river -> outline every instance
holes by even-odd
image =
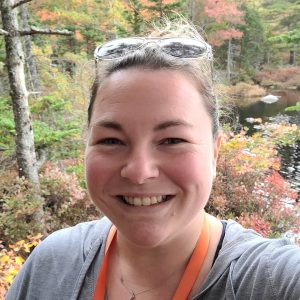
[[[250,127],[249,133],[255,131],[255,129],[251,123],[247,122],[246,118],[262,118],[264,121],[277,123],[281,121],[285,121],[300,126],[300,112],[285,112],[286,107],[295,105],[296,103],[300,101],[300,90],[293,90],[277,91],[269,91],[269,94],[275,95],[280,97],[277,102],[269,104],[259,100],[257,101],[249,100],[249,105],[238,107],[239,122],[244,126]],[[281,169],[280,171],[281,175],[289,181],[292,187],[298,191],[298,196],[300,193],[300,140],[292,147],[282,147],[278,149],[281,159]]]

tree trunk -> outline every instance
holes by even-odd
[[[140,26],[141,28],[140,23],[141,25],[139,13],[136,9],[133,13],[133,33],[137,36],[139,33],[140,35]]]
[[[195,22],[196,16],[196,4],[194,0],[193,1],[189,1],[188,5],[189,7],[190,18],[193,23]]]
[[[291,65],[295,65],[295,50],[290,50],[289,64]]]
[[[23,42],[25,53],[25,59],[27,67],[29,80],[31,88],[31,90],[35,92],[39,92],[40,90],[39,78],[38,74],[37,69],[35,58],[32,52],[32,48],[31,43],[32,43],[30,34],[23,37],[24,44]],[[29,25],[28,22],[29,18],[26,4],[24,4],[20,6],[20,23],[22,28],[25,29],[29,29]]]
[[[231,73],[232,57],[232,49],[231,40],[228,41],[227,59],[227,79],[229,83],[231,79]]]
[[[18,32],[18,26],[16,10],[11,8],[13,4],[13,0],[1,0],[1,10],[3,29],[10,34],[5,35],[6,59],[6,63],[8,71],[13,109],[14,118],[16,130],[16,151],[19,175],[21,177],[23,176],[39,187],[39,181],[37,165],[35,152],[33,131],[28,102],[28,94],[25,83],[24,64],[24,55],[22,49],[21,39]]]
[[[163,5],[162,0],[160,0],[159,3],[159,10],[160,18],[162,21],[163,15]]]

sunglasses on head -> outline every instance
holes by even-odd
[[[99,46],[95,49],[94,56],[96,60],[111,60],[123,57],[131,52],[138,50],[142,48],[148,44],[153,43],[157,44],[162,51],[167,54],[174,57],[179,58],[195,59],[196,58],[205,58],[209,60],[213,58],[212,50],[211,46],[203,41],[198,40],[190,38],[152,38],[132,37],[127,38],[122,38],[113,40]]]

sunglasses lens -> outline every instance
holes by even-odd
[[[139,38],[123,38],[125,39],[120,39],[109,42],[95,49],[95,58],[98,59],[113,59],[121,57],[125,54],[131,51],[137,50],[140,46],[141,47],[144,42],[144,40]]]
[[[202,56],[206,53],[208,49],[206,44],[196,40],[187,38],[171,38],[160,41],[160,45],[163,50],[168,54],[176,57],[183,58],[197,58]]]
[[[204,57],[209,60],[213,59],[212,51],[210,46],[204,42],[197,40],[189,38],[165,38],[161,39],[151,38],[142,38],[135,37],[131,38],[123,38],[114,40],[106,43],[96,48],[94,55],[95,59],[101,59],[105,60],[116,59],[126,55],[127,54],[135,51],[141,48],[148,43],[158,43],[163,51],[169,55],[179,58],[195,58]]]

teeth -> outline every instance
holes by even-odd
[[[147,206],[151,204],[151,199],[148,197],[144,198],[142,201],[142,205]]]
[[[151,204],[157,204],[158,202],[158,201],[157,197],[152,197],[150,198]]]
[[[165,194],[164,196],[160,196],[142,197],[137,197],[123,196],[123,200],[124,199],[126,203],[136,206],[148,206],[156,204],[166,200],[167,196]]]
[[[141,206],[142,204],[142,199],[140,198],[135,197],[134,199],[133,197],[133,205],[136,206]]]

